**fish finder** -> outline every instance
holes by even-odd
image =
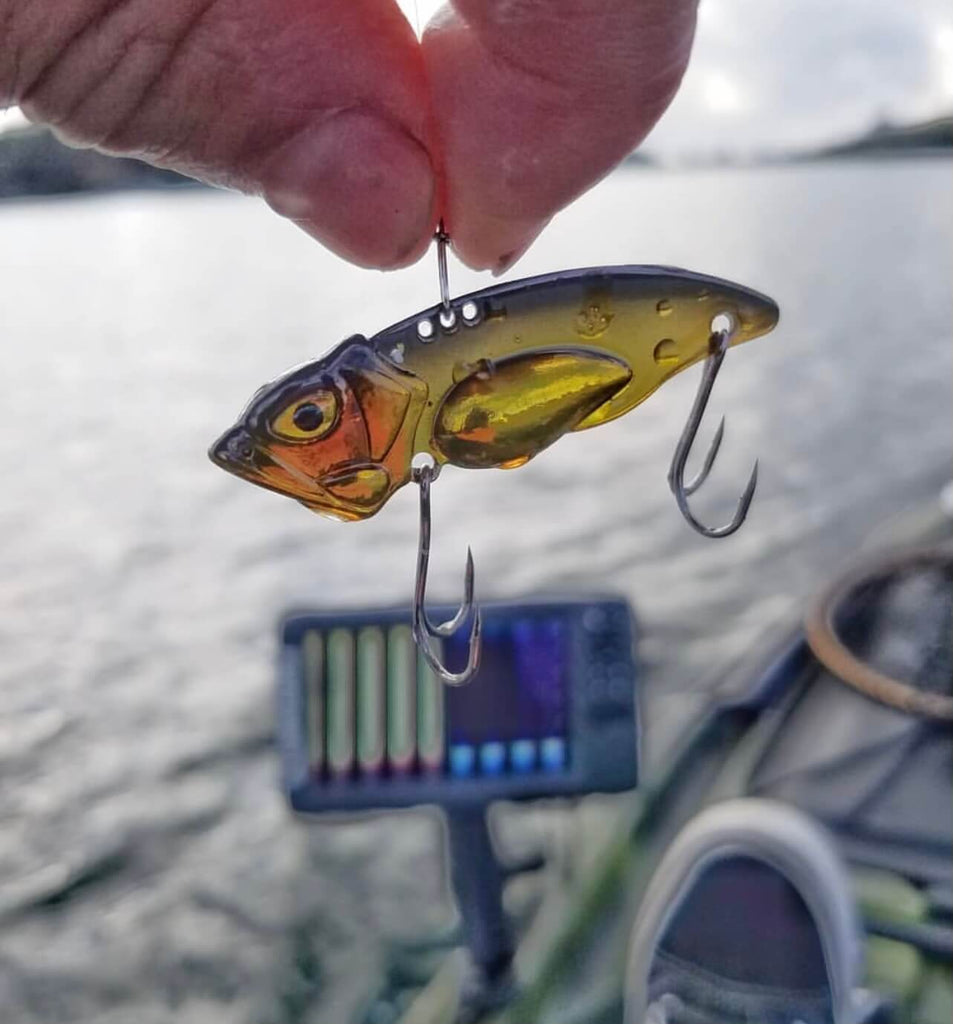
[[[465,686],[445,686],[419,655],[411,633],[411,610],[292,613],[281,625],[278,727],[284,789],[293,810],[322,816],[435,803],[445,811],[451,874],[466,942],[475,971],[463,1000],[472,1016],[502,1005],[512,992],[513,940],[502,897],[506,877],[515,871],[498,863],[485,815],[490,801],[618,791],[634,787],[638,780],[635,626],[630,606],[617,598],[483,604],[482,660],[478,672]],[[453,672],[467,661],[467,631],[439,643],[441,660]]]
[[[634,622],[629,606],[619,599],[553,599],[530,603],[483,604],[483,650],[479,673],[464,687],[444,686],[417,652],[411,633],[409,610],[292,614],[281,626],[279,735],[285,791],[294,810],[314,813],[392,808],[434,803],[447,807],[485,804],[489,801],[624,790],[636,786],[638,764]],[[466,664],[466,630],[442,642],[442,655],[451,671]]]

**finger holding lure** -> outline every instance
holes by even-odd
[[[779,320],[777,304],[757,292],[713,277],[667,267],[621,266],[565,271],[493,286],[451,301],[446,283],[445,235],[437,236],[442,302],[371,337],[354,335],[320,359],[293,370],[257,392],[238,421],[210,449],[212,461],[245,480],[294,498],[317,513],[345,521],[374,516],[395,491],[413,479],[421,488],[421,529],[414,607],[414,635],[422,654],[446,683],[459,684],[470,680],[479,666],[480,614],[474,614],[468,665],[460,674],[447,671],[429,639],[449,635],[470,615],[473,595],[473,563],[468,554],[464,603],[452,620],[434,627],[423,610],[430,541],[430,486],[444,463],[472,469],[520,467],[568,432],[585,430],[613,420],[640,404],[670,377],[705,359],[703,379],[671,465],[669,481],[680,510],[695,530],[709,537],[728,536],[741,526],[754,495],[757,464],[730,523],[712,529],[696,520],[687,499],[705,480],[720,446],[724,425],[718,429],[700,473],[686,484],[685,464],[727,348],[769,333]]]

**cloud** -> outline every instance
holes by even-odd
[[[30,123],[17,106],[12,108],[0,109],[0,135],[7,131],[20,129],[26,126]]]
[[[655,151],[762,148],[812,144],[859,132],[883,117],[901,119],[927,116],[953,107],[952,55],[944,56],[944,48],[953,48],[953,15],[946,0],[796,0],[701,0],[699,26],[692,62],[678,97],[647,143]],[[731,91],[736,102],[724,102]]]
[[[661,154],[687,151],[742,150],[813,145],[859,133],[882,118],[917,119],[953,109],[953,11],[948,0],[700,0],[698,29],[692,62],[677,99],[647,142],[647,148]],[[412,24],[426,25],[441,0],[398,0]]]
[[[419,36],[426,25],[439,8],[444,6],[443,0],[397,0],[398,5]]]

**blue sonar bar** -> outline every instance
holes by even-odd
[[[449,750],[448,764],[450,775],[457,778],[465,778],[470,777],[474,774],[476,759],[475,748],[469,744],[453,744]]]
[[[523,739],[514,741],[510,745],[509,757],[511,770],[515,773],[520,774],[530,772],[536,768],[537,756],[537,746],[535,740]]]
[[[540,758],[541,766],[544,771],[553,772],[562,771],[566,766],[566,746],[565,739],[561,737],[549,737],[542,740],[540,744]]]
[[[481,745],[479,755],[481,774],[488,776],[495,776],[503,774],[506,766],[506,745],[501,742],[486,742]]]

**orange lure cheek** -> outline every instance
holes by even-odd
[[[274,440],[268,445],[276,459],[285,465],[292,466],[306,476],[318,481],[334,467],[351,462],[366,462],[370,457],[368,437],[361,410],[352,394],[348,391],[342,395],[343,405],[338,423],[331,433],[311,443],[289,444]]]

